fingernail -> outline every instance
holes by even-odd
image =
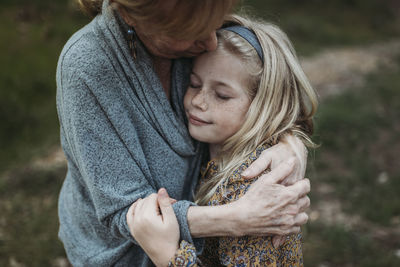
[[[247,169],[242,172],[242,176],[246,176],[250,175],[250,173],[249,169]]]
[[[161,188],[158,192],[159,195],[163,197],[168,197],[168,196],[167,192],[165,188]]]

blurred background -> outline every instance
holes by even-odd
[[[310,152],[308,175],[312,182],[310,221],[304,228],[304,260],[306,266],[400,266],[400,1],[395,0],[247,0],[243,3],[251,12],[281,26],[293,41],[305,70],[319,94],[320,106],[316,119],[315,141],[322,145],[316,150]],[[57,197],[66,172],[65,161],[59,147],[59,131],[55,105],[55,75],[57,59],[64,44],[71,35],[89,21],[71,0],[1,0],[0,7],[0,234],[0,266],[68,266],[62,245],[58,240]]]

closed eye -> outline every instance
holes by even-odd
[[[232,98],[232,97],[224,95],[218,94],[219,93],[216,94],[219,99],[224,100],[228,100]]]
[[[190,83],[189,86],[190,87],[196,89],[202,88],[201,87],[201,85],[197,85],[197,84]]]

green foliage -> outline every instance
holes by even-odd
[[[384,225],[390,225],[393,218],[400,215],[400,198],[396,197],[400,189],[400,174],[397,162],[398,154],[400,150],[400,93],[398,89],[400,84],[400,61],[397,70],[383,70],[377,74],[370,76],[364,87],[360,88],[353,88],[345,93],[324,102],[319,111],[318,115],[316,136],[319,136],[322,145],[316,154],[317,173],[318,181],[327,182],[335,186],[336,192],[344,202],[348,212],[359,214],[369,220]]]
[[[362,0],[329,0],[325,1],[317,0],[250,0],[242,2],[245,7],[249,6],[250,11],[266,19],[279,25],[286,31],[298,50],[300,54],[309,54],[314,53],[322,47],[332,46],[359,45],[368,42],[387,39],[396,36],[400,36],[400,6],[395,1],[387,0],[380,1],[372,0],[360,1]]]
[[[332,226],[328,227],[318,223],[309,223],[304,227],[304,231],[307,241],[303,249],[306,266],[321,266],[321,263],[327,266],[357,266],[372,267],[379,266],[394,267],[400,265],[400,259],[394,255],[394,250],[381,245],[374,240],[356,231],[351,231],[347,230],[341,226]]]
[[[9,5],[7,9],[3,8],[0,11],[0,34],[1,38],[0,49],[6,52],[0,53],[0,61],[3,62],[0,72],[0,130],[0,172],[36,154],[44,151],[50,146],[58,143],[58,122],[55,107],[55,73],[58,56],[68,37],[83,24],[83,18],[76,15],[74,7],[69,6],[68,1],[58,1],[46,6],[46,2],[36,1],[22,6],[23,1],[3,3]]]

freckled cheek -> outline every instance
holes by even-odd
[[[234,105],[227,106],[222,109],[220,109],[219,116],[219,120],[223,126],[224,127],[228,128],[233,129],[236,131],[240,129],[245,120],[249,105],[237,104],[237,103]]]

